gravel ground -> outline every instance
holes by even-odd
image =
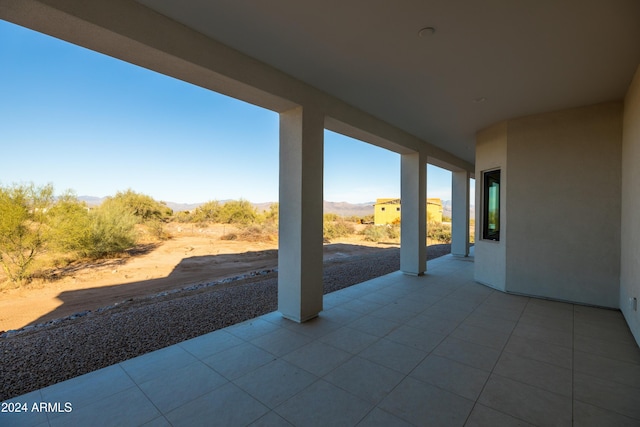
[[[4,400],[120,362],[273,311],[277,309],[277,272],[264,276],[254,277],[223,286],[217,286],[176,293],[161,297],[133,300],[109,310],[90,313],[83,317],[0,339],[0,352],[2,359],[0,366],[0,401]],[[324,265],[324,293],[329,293],[395,271],[399,270],[399,249],[388,249],[380,253],[331,260]],[[450,244],[428,246],[428,260],[450,253]]]

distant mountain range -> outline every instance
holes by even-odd
[[[331,213],[346,217],[351,216],[356,216],[361,217],[374,214],[374,208],[375,202],[370,202],[357,204],[353,204],[346,202],[335,202],[323,201],[323,209],[325,213]]]
[[[324,213],[334,213],[343,216],[358,216],[373,215],[374,211],[374,202],[355,204],[344,202],[334,202],[324,201]],[[186,211],[192,211],[206,202],[189,204],[170,202],[163,202],[175,212]],[[107,197],[81,196],[77,198],[91,206],[99,206]],[[258,211],[263,211],[268,210],[271,205],[276,202],[265,202],[263,203],[252,203]],[[219,203],[224,203],[230,200],[220,200]]]
[[[163,202],[175,212],[186,211],[190,211],[195,209],[205,203],[195,203],[191,204],[170,202]],[[85,202],[89,206],[99,206],[107,197],[84,196],[80,196],[78,199]],[[271,204],[267,203],[267,208]],[[258,206],[257,203],[253,205]],[[223,203],[227,200],[220,202]]]
[[[79,200],[84,202],[89,206],[98,206],[107,198],[105,197],[84,196],[79,196],[78,198]]]
[[[354,204],[346,202],[336,202],[324,201],[323,206],[325,213],[333,213],[342,216],[357,216],[361,217],[374,214],[374,206],[375,202],[360,203]],[[175,212],[186,211],[190,211],[195,209],[205,203],[196,203],[190,204],[170,202],[165,202],[167,206]],[[85,202],[90,206],[98,206],[104,201],[105,197],[81,196],[78,199]],[[447,217],[451,217],[451,201],[446,200],[442,202],[443,204],[443,216]],[[268,210],[270,206],[273,202],[266,202],[264,203],[252,203],[258,211],[263,211]],[[471,206],[471,219],[475,218],[474,206]],[[222,200],[219,202],[223,203],[229,200]]]
[[[175,212],[186,211],[190,211],[195,209],[204,203],[197,203],[191,204],[168,202],[163,202]],[[79,196],[78,199],[84,202],[89,206],[99,206],[107,197],[83,196]]]
[[[361,217],[374,214],[374,202],[355,204],[344,202],[337,202],[323,201],[323,207],[324,213],[333,213],[344,217],[353,216]],[[273,202],[268,202],[264,203],[252,203],[259,211],[267,211]]]
[[[452,202],[449,200],[444,200],[443,202],[442,200],[443,208],[443,216],[451,218],[452,216]],[[475,219],[475,207],[472,203],[472,205],[470,205],[470,219]]]

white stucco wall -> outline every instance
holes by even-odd
[[[620,307],[636,340],[640,345],[640,311],[634,311],[630,304],[629,298],[636,298],[640,300],[640,65],[636,72],[635,77],[627,93],[624,106],[623,127],[622,162],[622,204],[621,227],[621,258]]]
[[[476,239],[474,251],[475,261],[475,268],[474,279],[481,283],[500,290],[505,291],[506,269],[507,213],[507,207],[504,202],[507,189],[507,125],[504,121],[476,133],[476,200],[475,204],[477,212],[476,219]],[[498,168],[501,169],[501,180],[500,193],[501,203],[500,214],[501,218],[500,241],[492,241],[482,240],[481,226],[482,222],[482,172]]]
[[[619,306],[620,249],[622,102],[613,102],[514,119],[507,122],[509,181],[506,202],[509,211],[507,249],[506,290],[512,292],[614,308]]]

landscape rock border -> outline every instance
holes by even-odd
[[[4,331],[0,331],[0,339],[12,337],[19,334],[57,325],[63,322],[77,319],[85,316],[104,312],[134,301],[133,297],[125,300],[93,310],[86,310],[64,317],[51,320],[33,325],[28,325],[19,329]],[[276,268],[250,272],[245,274],[222,279],[217,281],[207,282],[189,285],[184,287],[161,292],[156,294],[136,298],[135,300],[142,300],[158,298],[183,292],[194,291],[204,288],[226,284],[261,276],[263,276],[279,271]]]

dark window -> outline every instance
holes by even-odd
[[[398,207],[397,206],[396,211],[400,211],[400,207]]]
[[[385,207],[381,207],[381,211],[385,211]]]
[[[483,188],[483,239],[498,241],[500,240],[500,170],[492,170],[494,171],[485,172],[483,176],[484,185]]]

